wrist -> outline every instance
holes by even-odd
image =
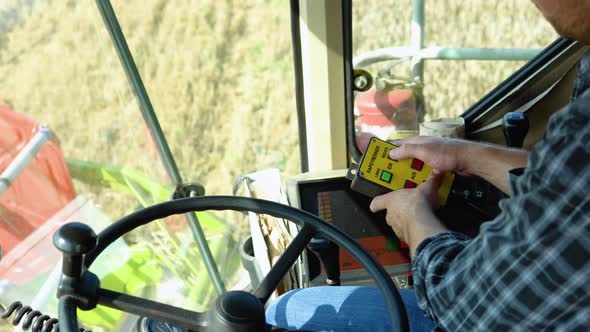
[[[515,168],[526,167],[528,163],[528,151],[521,149],[509,148],[501,146],[483,143],[473,143],[466,148],[462,154],[465,171],[462,175],[473,175],[482,178],[491,183],[504,192],[509,194],[508,175],[508,171]]]
[[[518,149],[508,148],[506,147],[479,142],[473,142],[467,144],[458,157],[460,164],[465,172],[477,176],[484,177],[489,173],[494,171],[498,164],[525,164],[516,166],[526,166],[526,151]]]
[[[408,242],[408,246],[410,251],[410,257],[414,257],[417,247],[426,239],[438,234],[450,232],[447,228],[441,225],[440,227],[431,227],[422,229],[422,231],[412,236]]]
[[[482,171],[486,166],[486,161],[490,154],[490,150],[493,146],[478,142],[466,142],[462,148],[460,149],[457,157],[459,168],[459,173],[464,175],[475,176],[481,176]]]
[[[424,209],[421,214],[416,217],[418,217],[413,227],[409,231],[406,235],[411,257],[414,257],[415,252],[420,243],[424,240],[428,238],[437,234],[449,232],[449,231],[440,221],[434,214],[431,210]]]

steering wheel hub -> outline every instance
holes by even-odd
[[[253,295],[249,293],[241,291],[229,291],[219,296],[214,306],[210,312],[210,317],[208,323],[209,329],[212,331],[263,331],[266,329],[264,307],[260,301]]]

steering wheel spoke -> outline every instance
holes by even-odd
[[[310,225],[305,225],[299,232],[285,250],[285,251],[271,269],[254,292],[254,294],[264,305],[268,300],[273,292],[304,250],[315,233]]]
[[[105,306],[141,316],[149,317],[161,321],[181,326],[196,331],[202,330],[205,326],[205,314],[188,310],[165,304],[101,288],[98,291],[98,303]]]

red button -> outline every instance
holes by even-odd
[[[411,168],[417,170],[417,171],[421,171],[423,169],[424,163],[424,162],[418,159],[413,159],[411,166]]]
[[[417,184],[409,180],[406,180],[404,186],[404,188],[416,188],[417,186]]]

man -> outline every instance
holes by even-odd
[[[590,56],[586,55],[579,63],[579,77],[572,102],[552,117],[543,139],[530,152],[468,141],[420,137],[399,141],[400,148],[393,150],[390,156],[394,159],[419,158],[436,169],[431,178],[416,189],[399,190],[375,198],[371,204],[371,211],[387,210],[387,221],[399,237],[407,242],[410,248],[417,303],[429,319],[422,317],[415,311],[412,295],[406,292],[402,294],[409,316],[411,330],[428,330],[436,326],[440,329],[452,331],[536,331],[541,330],[590,331]],[[267,322],[283,327],[316,330],[391,330],[385,305],[378,292],[372,288],[327,287],[289,292],[270,306],[267,312]],[[433,214],[437,206],[436,194],[442,171],[453,171],[463,175],[481,176],[511,196],[500,203],[501,213],[497,218],[483,225],[479,235],[473,239],[450,231]],[[590,0],[539,0],[533,2],[562,36],[590,45]]]

